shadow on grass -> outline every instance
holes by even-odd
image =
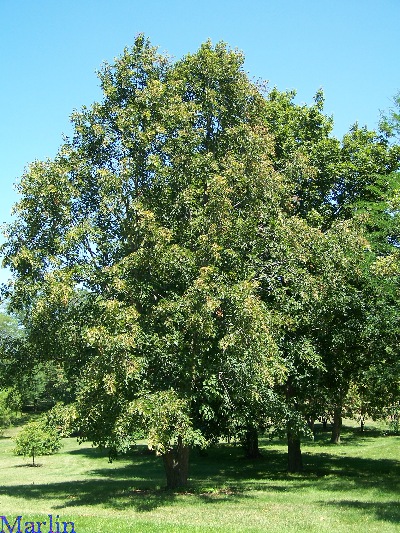
[[[138,512],[148,512],[163,506],[172,505],[176,499],[182,495],[188,495],[207,503],[221,503],[227,500],[231,501],[238,501],[249,496],[228,491],[222,491],[211,493],[199,493],[189,488],[181,492],[168,490],[152,485],[148,482],[141,481],[136,478],[133,482],[122,479],[95,479],[91,481],[73,481],[62,483],[41,484],[0,487],[0,500],[3,495],[18,497],[24,500],[57,500],[60,504],[52,506],[55,510],[83,506],[94,506],[98,505],[116,510],[134,509]]]
[[[106,449],[98,447],[90,447],[82,445],[75,449],[68,451],[67,453],[74,456],[76,455],[83,456],[90,458],[108,458],[108,453]]]
[[[109,457],[109,450],[106,448],[98,446],[90,446],[86,441],[78,447],[68,451],[67,453],[74,456],[84,456],[90,458],[98,458],[100,457],[108,459]],[[143,444],[137,444],[133,446],[131,451],[124,454],[119,455],[125,457],[133,456],[137,457],[138,454],[148,456],[154,456],[154,453],[148,449],[147,445]]]
[[[54,509],[82,506],[94,506],[99,505],[116,509],[133,508],[140,512],[149,511],[160,506],[171,504],[174,500],[175,494],[161,489],[162,481],[160,477],[159,465],[153,459],[146,464],[131,464],[125,472],[130,479],[113,477],[113,470],[104,469],[104,474],[107,478],[100,477],[94,472],[85,473],[86,479],[52,483],[40,483],[40,477],[34,484],[13,486],[0,486],[0,502],[3,495],[12,496],[26,500],[56,500],[57,504]]]
[[[349,500],[339,500],[341,501],[329,502],[328,505],[336,507],[360,510],[363,514],[367,513],[372,515],[377,519],[395,523],[400,523],[400,504],[399,500],[386,502],[364,502]]]
[[[25,464],[21,464],[15,465],[15,468],[27,468],[25,467],[38,468],[43,466],[43,464],[41,463],[34,463],[36,464],[28,463],[23,463]]]

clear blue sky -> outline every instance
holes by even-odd
[[[138,33],[145,33],[155,46],[177,58],[194,51],[209,37],[214,42],[222,40],[244,52],[246,59],[245,67],[251,77],[264,79],[281,90],[296,89],[298,103],[311,103],[314,94],[321,86],[326,94],[326,113],[334,115],[336,136],[342,136],[355,121],[372,128],[376,127],[380,111],[390,107],[392,97],[400,88],[399,52],[400,0],[201,0],[0,0],[0,96],[1,108],[0,131],[0,221],[10,221],[10,209],[17,199],[13,185],[30,161],[54,156],[62,141],[62,135],[70,132],[69,117],[72,111],[99,99],[100,95],[96,73],[104,61],[110,62],[132,43]],[[0,282],[5,280],[6,272],[0,270]]]

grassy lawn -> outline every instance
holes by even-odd
[[[10,437],[18,430],[9,430],[0,440],[1,472],[0,495],[0,515],[5,515],[11,524],[17,515],[23,515],[22,521],[48,521],[47,515],[59,516],[59,521],[74,521],[76,533],[227,532],[347,532],[380,533],[400,531],[400,437],[382,436],[375,430],[367,428],[363,435],[353,428],[346,426],[342,446],[329,445],[329,433],[318,432],[315,442],[303,443],[305,474],[289,475],[285,472],[286,460],[284,442],[262,440],[263,459],[252,461],[243,459],[240,447],[220,445],[210,449],[205,457],[192,452],[190,488],[184,493],[173,493],[162,489],[165,483],[161,460],[146,453],[145,446],[141,446],[129,456],[109,464],[108,455],[86,444],[79,446],[74,438],[64,440],[64,448],[57,455],[37,458],[42,466],[34,468],[27,465],[30,460],[12,455],[13,442]],[[48,526],[42,526],[41,532],[48,533]]]

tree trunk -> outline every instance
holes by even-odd
[[[315,437],[315,418],[313,416],[309,416],[307,420],[308,427],[309,427],[314,437]]]
[[[287,433],[288,445],[288,472],[294,473],[296,472],[300,472],[303,470],[303,466],[301,448],[301,442],[299,437],[295,436],[290,432]]]
[[[299,437],[293,430],[289,422],[287,425],[288,459],[288,472],[294,473],[302,471],[303,467],[302,459],[301,446],[301,442]],[[295,394],[291,378],[289,377],[286,387],[286,397],[289,404],[291,403],[291,401]],[[297,403],[293,406],[297,409]]]
[[[246,430],[244,441],[243,439],[243,446],[245,450],[246,457],[250,459],[257,459],[262,456],[259,450],[258,433],[256,429],[251,427]]]
[[[163,460],[167,481],[167,489],[175,489],[179,487],[183,487],[187,485],[189,462],[189,448],[183,445],[181,437],[178,437],[178,443],[177,447],[163,454]]]
[[[342,424],[341,410],[341,406],[336,406],[334,409],[333,427],[332,430],[331,443],[336,444],[340,444],[340,436]]]

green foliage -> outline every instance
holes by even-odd
[[[206,443],[204,438],[199,430],[194,429],[190,416],[189,404],[183,400],[172,390],[158,393],[145,395],[130,404],[126,413],[123,414],[118,423],[123,427],[126,433],[127,427],[131,426],[127,433],[132,435],[134,426],[145,427],[147,434],[148,446],[159,454],[163,454],[170,450],[177,444],[178,438],[183,436],[183,445],[187,446],[196,445],[204,447]]]
[[[387,433],[389,434],[400,435],[400,405],[398,401],[397,404],[392,406],[386,410],[387,419],[388,425]]]
[[[19,321],[14,317],[4,312],[0,312],[0,377],[2,386],[7,387],[11,385],[11,374],[14,374],[14,370],[17,365],[16,360],[20,358],[16,355],[24,334],[23,328],[21,326]]]
[[[20,325],[20,323],[18,319],[4,312],[0,312],[0,336],[3,337],[7,336],[17,338],[23,335],[23,330]]]
[[[16,415],[22,411],[23,402],[22,400],[22,396],[18,390],[17,388],[13,387],[9,389],[7,389],[7,395],[5,401],[6,406]]]
[[[61,437],[68,437],[76,432],[76,418],[77,418],[75,405],[73,404],[65,405],[58,401],[55,406],[45,413],[44,418],[46,420],[46,424],[50,427],[57,430],[57,431]]]
[[[265,118],[267,127],[273,134],[274,151],[273,158],[275,168],[286,177],[291,191],[291,200],[288,206],[290,212],[298,214],[303,217],[309,217],[310,213],[316,213],[324,217],[330,217],[332,211],[331,192],[335,182],[336,175],[334,167],[340,156],[340,144],[338,140],[330,136],[333,125],[333,119],[323,114],[324,95],[320,89],[315,96],[313,105],[298,105],[294,103],[295,91],[281,93],[275,88],[268,93],[266,101]]]
[[[12,413],[7,404],[7,396],[8,392],[4,390],[0,392],[0,435],[1,435],[4,429],[10,426],[12,417]]]
[[[32,457],[32,464],[35,465],[35,457],[39,456],[55,454],[61,447],[61,438],[57,430],[49,426],[43,421],[37,421],[33,422],[30,422],[23,427],[15,439],[15,445],[14,453],[17,455]]]
[[[390,138],[398,142],[400,138],[400,90],[393,98],[393,106],[386,112],[381,113],[381,120],[379,124],[380,130],[383,134]]]

